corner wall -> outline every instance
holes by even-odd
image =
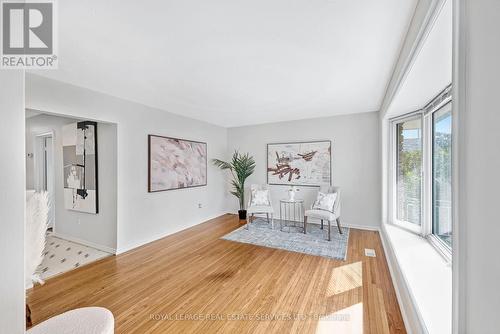
[[[232,128],[228,129],[228,150],[229,154],[235,150],[253,155],[256,161],[256,172],[247,180],[247,186],[253,183],[266,184],[266,144],[271,143],[323,140],[332,140],[332,185],[340,186],[342,193],[342,221],[344,225],[373,229],[378,229],[380,225],[381,210],[380,187],[379,120],[377,111],[359,114],[344,115],[322,118]],[[274,208],[278,211],[275,217],[279,216],[279,200],[287,197],[288,186],[271,186],[271,193]],[[318,188],[314,187],[299,187],[300,191],[296,196],[305,200],[306,209],[311,205],[315,198]],[[237,209],[237,200],[232,197],[231,202],[233,210]]]
[[[117,254],[226,213],[226,199],[225,178],[222,172],[208,164],[208,186],[153,193],[147,193],[148,163],[148,153],[147,134],[156,134],[207,142],[208,158],[225,157],[227,150],[227,129],[173,114],[90,90],[31,74],[26,75],[26,108],[65,115],[72,117],[116,123],[117,127],[117,243]]]
[[[458,192],[458,226],[454,225],[459,233],[454,235],[453,243],[454,247],[453,261],[454,265],[455,305],[454,333],[498,333],[500,326],[500,293],[498,287],[500,280],[500,261],[498,257],[498,245],[500,233],[499,205],[500,173],[500,133],[499,129],[500,117],[498,94],[500,90],[500,44],[498,38],[500,27],[500,2],[495,0],[456,0],[456,47],[454,55],[455,59],[455,95],[459,97],[454,102],[459,114],[459,128],[460,140],[458,144],[459,157]]]
[[[25,225],[24,220],[25,200],[24,121],[24,71],[18,70],[0,70],[0,112],[1,116],[0,129],[0,155],[2,160],[0,167],[0,260],[3,269],[0,275],[0,334],[24,334],[25,328],[24,251],[24,237]]]

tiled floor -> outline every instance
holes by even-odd
[[[50,235],[48,235],[44,255],[44,259],[40,266],[40,275],[43,280],[68,271],[78,267],[103,258],[112,255],[110,254],[88,246],[86,246]]]

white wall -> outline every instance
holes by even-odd
[[[0,282],[0,334],[17,334],[24,333],[24,320],[25,303],[24,280],[24,216],[25,202],[24,121],[24,73],[16,70],[0,70],[0,113],[1,117],[0,128],[0,177],[0,258],[1,267]]]
[[[225,179],[223,173],[211,165],[208,166],[208,186],[202,187],[153,193],[147,193],[148,162],[147,143],[147,134],[157,134],[208,142],[208,158],[225,157],[227,150],[227,129],[173,114],[164,111],[89,90],[31,74],[28,74],[26,80],[26,107],[32,109],[94,120],[117,123],[117,206],[117,252],[119,253],[226,213],[226,199]],[[198,208],[198,204],[202,204],[202,208]]]
[[[386,112],[386,117],[393,117],[418,110],[424,106],[451,83],[452,79],[452,0],[439,0],[443,2],[436,10],[436,17],[429,26],[429,31],[419,50],[418,55],[413,61],[411,67],[406,75],[404,80]]]
[[[35,189],[35,161],[34,156],[29,157],[28,154],[34,154],[34,141],[32,132],[29,128],[28,117],[26,120],[25,147],[26,159],[25,169],[26,167],[26,178],[25,183],[26,190],[30,190]]]
[[[117,167],[117,149],[116,145],[117,129],[115,124],[98,123],[98,175],[99,211],[97,215],[68,210],[64,208],[62,129],[63,125],[77,122],[77,119],[43,114],[26,119],[26,153],[33,153],[33,144],[36,136],[50,131],[54,131],[54,167],[55,189],[55,224],[54,231],[56,235],[87,244],[109,252],[114,252],[116,248],[117,220],[117,179],[116,175]],[[34,169],[34,158],[26,158],[27,189],[33,189]]]
[[[382,105],[380,110],[383,117],[393,99],[397,93],[405,79],[406,76],[413,63],[413,54],[418,53],[421,47],[420,42],[426,36],[425,26],[433,21],[435,14],[434,9],[440,6],[444,0],[419,0],[416,7],[407,31],[404,42],[400,51],[399,57],[394,67],[392,76],[387,88]]]
[[[498,35],[500,28],[500,2],[496,0],[465,0],[454,2],[458,7],[461,20],[457,38],[458,43],[455,52],[457,71],[455,75],[456,90],[461,93],[457,102],[461,140],[459,144],[460,163],[459,186],[459,206],[458,219],[459,238],[454,240],[459,252],[459,258],[453,258],[460,267],[458,271],[459,277],[453,282],[459,286],[458,295],[458,333],[498,333],[500,326],[500,293],[498,287],[500,280],[500,260],[498,256],[498,250],[500,231],[499,205],[500,173],[500,133],[499,129],[500,117],[498,93],[500,92],[500,46]]]
[[[342,195],[342,222],[347,225],[374,228],[380,227],[381,210],[380,189],[380,174],[378,112],[365,113],[269,124],[232,128],[228,129],[228,152],[238,150],[243,153],[248,152],[254,156],[257,165],[255,173],[247,181],[248,186],[252,183],[266,184],[266,144],[286,142],[320,140],[332,140],[332,183],[341,187]],[[288,186],[272,186],[271,191],[275,208],[279,212],[279,199],[287,197]],[[318,188],[302,187],[296,197],[305,199],[305,204],[308,208],[315,198]],[[237,200],[232,198],[233,210],[237,209]]]

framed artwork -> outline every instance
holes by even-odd
[[[148,135],[148,169],[149,173],[148,184],[148,191],[153,192],[186,188],[203,186],[207,186],[207,143],[154,135]]]
[[[64,189],[64,204],[66,209],[82,212],[98,214],[98,178],[97,123],[90,121],[81,121],[63,126],[62,130]]]
[[[267,183],[273,185],[319,186],[326,184],[331,184],[331,141],[312,141],[310,142],[278,143],[267,145]]]

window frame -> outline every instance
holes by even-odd
[[[398,202],[397,203],[398,195],[397,185],[398,177],[398,158],[397,129],[399,125],[405,122],[412,121],[420,119],[422,132],[421,137],[421,141],[423,140],[423,129],[422,116],[420,112],[419,112],[393,119],[391,126],[391,165],[393,170],[391,179],[392,181],[392,202],[391,209],[392,223],[419,235],[420,234],[423,218],[421,209],[420,216],[420,225],[418,225],[405,221],[400,220],[397,218]],[[422,181],[423,170],[422,168],[421,177],[421,208],[423,204],[422,194],[424,194]],[[423,142],[421,142],[422,150],[423,150]]]
[[[434,212],[433,201],[434,191],[433,187],[434,173],[433,163],[434,147],[433,142],[435,133],[434,130],[434,114],[445,109],[449,109],[452,119],[453,124],[453,112],[450,100],[440,105],[431,112],[429,114],[430,138],[430,147],[429,156],[430,164],[429,191],[430,189],[429,198],[429,212],[430,230],[428,234],[428,238],[438,251],[450,261],[451,261],[451,256],[452,250],[451,246],[447,244],[443,240],[433,233],[433,226]],[[453,192],[453,163],[452,165],[451,187]],[[453,155],[453,148],[452,153]]]
[[[437,236],[433,234],[433,143],[434,133],[433,114],[445,108],[450,108],[452,115],[452,124],[455,122],[452,109],[451,87],[448,87],[434,99],[424,108],[417,111],[396,117],[389,120],[389,132],[390,146],[389,157],[390,167],[389,169],[391,185],[388,190],[389,196],[389,223],[424,237],[446,261],[451,263],[452,253],[452,248]],[[397,192],[398,157],[397,126],[401,123],[414,120],[420,118],[422,126],[422,132],[421,136],[422,144],[421,213],[421,224],[419,225],[397,219]],[[452,176],[452,191],[454,191],[453,180]],[[455,167],[456,166],[452,165],[452,174]]]

